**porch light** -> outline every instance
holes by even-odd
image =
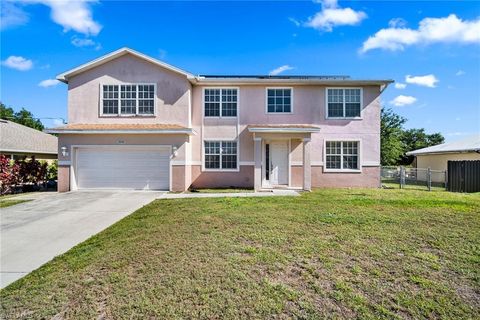
[[[67,157],[69,155],[67,149],[67,147],[66,146],[62,146],[61,148],[61,152],[63,157]]]
[[[178,146],[174,145],[172,147],[172,153],[175,158],[177,156]]]

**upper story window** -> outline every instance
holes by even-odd
[[[335,170],[360,170],[359,157],[359,141],[326,141],[326,157],[325,161],[326,169]]]
[[[327,88],[327,118],[356,118],[361,116],[361,109],[362,97],[361,99],[362,90],[359,88]]]
[[[292,113],[292,88],[267,88],[267,113]]]
[[[102,110],[102,115],[154,115],[155,97],[155,84],[123,84],[121,85],[102,85],[102,100],[101,104]]]
[[[234,88],[216,89],[204,89],[204,113],[205,117],[236,117],[237,115],[238,94],[238,90]]]

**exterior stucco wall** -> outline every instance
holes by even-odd
[[[354,187],[377,188],[380,186],[380,167],[364,167],[361,173],[325,173],[322,166],[316,166],[312,168],[312,187],[329,188],[329,187],[336,188]]]
[[[58,175],[57,188],[58,192],[65,192],[70,191],[70,167],[68,166],[63,166],[59,165],[58,168]]]
[[[68,123],[85,123],[89,124],[100,123],[155,123],[178,124],[185,126],[189,126],[190,93],[191,85],[185,76],[170,71],[128,54],[68,79]],[[100,89],[102,84],[121,84],[123,83],[155,83],[157,89],[155,100],[156,106],[154,116],[120,117],[116,116],[100,117]]]
[[[480,154],[472,152],[467,153],[459,153],[439,154],[421,155],[417,156],[417,168],[430,168],[433,170],[440,170],[444,171],[447,170],[448,161],[471,160],[480,160]]]
[[[214,172],[210,171],[202,172],[201,170],[201,166],[192,166],[192,182],[191,186],[194,188],[226,188],[230,187],[253,188],[254,184],[254,166],[240,166],[240,170],[237,172]]]

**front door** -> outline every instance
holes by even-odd
[[[270,157],[270,183],[272,186],[279,185],[288,185],[288,141],[274,141],[269,144]]]

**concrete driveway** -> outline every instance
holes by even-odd
[[[32,201],[0,209],[0,239],[1,243],[0,278],[2,288],[32,271],[81,242],[96,234],[141,207],[164,194],[163,192],[135,191],[79,191],[66,193],[43,193],[21,196],[21,198],[31,198]]]

